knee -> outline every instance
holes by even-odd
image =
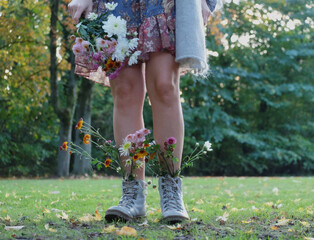
[[[169,105],[170,104],[174,102],[178,99],[179,99],[180,93],[178,85],[170,78],[159,78],[161,79],[156,79],[154,86],[153,93],[154,91],[155,100],[159,101],[161,103]],[[152,101],[154,100],[152,99],[151,99]]]
[[[141,107],[143,103],[144,99],[144,88],[135,84],[131,82],[123,82],[123,84],[119,84],[115,86],[112,92],[113,92],[114,104],[120,109],[124,108],[128,108],[131,106],[137,106]]]

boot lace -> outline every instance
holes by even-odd
[[[129,209],[134,205],[134,202],[136,199],[138,191],[138,182],[134,181],[125,181],[123,184],[123,193],[119,203],[119,206],[123,206]]]
[[[166,211],[170,209],[171,210],[183,211],[183,207],[181,204],[181,202],[179,190],[179,186],[175,179],[169,177],[165,177],[162,182],[162,186],[161,186],[163,190],[162,195],[163,193],[164,210]]]

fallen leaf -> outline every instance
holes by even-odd
[[[102,219],[101,215],[99,214],[97,210],[95,210],[95,218],[93,218],[97,221],[101,221]]]
[[[52,205],[59,202],[59,199],[55,200],[57,201],[52,201],[50,204]]]
[[[252,228],[248,231],[243,232],[247,234],[253,233],[253,229]]]
[[[12,220],[10,216],[8,215],[3,219],[7,222],[11,222]]]
[[[146,227],[150,226],[149,225],[147,219],[142,223],[137,225],[139,226]]]
[[[102,233],[112,233],[117,231],[119,229],[117,228],[113,225],[108,226],[107,228],[103,228],[102,231]]]
[[[53,232],[57,232],[57,230],[49,227],[49,224],[45,224],[45,229],[48,231]]]
[[[116,235],[125,236],[131,236],[136,237],[137,235],[136,229],[126,226],[125,226],[120,229],[122,230],[118,230],[116,231]]]
[[[240,222],[247,224],[253,222],[252,220],[246,221],[244,220]]]
[[[181,224],[176,224],[178,225],[167,225],[168,228],[172,230],[180,230],[182,228]]]
[[[60,194],[60,191],[50,191],[49,194]]]
[[[300,201],[302,199],[300,198],[294,200],[295,203]]]
[[[273,188],[272,192],[276,195],[278,195],[279,190],[278,189],[276,186],[275,188]]]
[[[222,215],[224,216],[220,216],[216,218],[216,221],[220,221],[220,225],[224,225],[227,220],[228,220],[229,215],[230,214],[226,212]]]
[[[52,212],[48,209],[44,208],[45,209],[41,211],[44,213],[50,213]]]
[[[89,215],[84,215],[83,217],[79,218],[80,221],[85,222],[89,222],[95,219],[94,218],[91,214],[87,214]]]
[[[277,230],[279,228],[277,227],[273,225],[274,226],[270,226],[270,228],[273,230]]]
[[[308,237],[304,237],[305,240],[314,240],[314,238]]]
[[[272,207],[273,206],[273,202],[268,202],[264,203],[265,206]]]
[[[200,199],[195,203],[198,204],[204,204],[204,201],[201,199]]]
[[[5,230],[9,231],[12,230],[16,231],[20,230],[24,228],[24,226],[5,226]]]
[[[282,226],[287,225],[290,220],[291,219],[286,219],[284,218],[277,221],[279,222],[274,225],[276,226]]]
[[[62,212],[62,215],[56,214],[57,217],[64,220],[68,220],[69,216],[64,212]]]
[[[204,210],[198,209],[193,207],[191,210],[195,212],[205,213],[204,212]]]
[[[304,221],[300,221],[301,224],[306,227],[310,227],[310,224],[308,222]]]

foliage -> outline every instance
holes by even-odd
[[[313,123],[314,117],[312,106],[314,100],[313,96],[314,90],[312,70],[313,66],[313,44],[311,40],[313,36],[313,21],[309,19],[312,13],[309,1],[262,1],[256,2],[252,0],[226,5],[220,20],[215,19],[210,22],[210,31],[207,38],[207,46],[210,51],[211,75],[204,79],[196,78],[190,75],[182,78],[182,87],[184,103],[184,110],[186,123],[187,149],[192,147],[196,139],[210,139],[213,143],[214,155],[209,158],[207,163],[201,163],[191,174],[244,175],[303,174],[312,172],[314,168],[314,127]]]

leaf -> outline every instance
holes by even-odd
[[[125,226],[120,229],[122,230],[117,230],[116,233],[116,235],[125,236],[131,236],[135,237],[137,236],[137,232],[136,229],[126,226]]]
[[[24,226],[5,226],[5,230],[10,231],[12,231],[10,230],[16,231],[20,230],[24,228]]]
[[[103,228],[101,232],[104,233],[113,233],[117,231],[119,229],[114,226],[116,225],[111,225],[106,228]]]
[[[220,216],[216,218],[217,219],[215,220],[220,222],[220,225],[224,225],[227,220],[228,220],[229,215],[230,214],[226,212],[222,215],[224,216]]]
[[[200,199],[195,203],[198,204],[204,204],[204,201],[201,199]]]
[[[146,227],[150,226],[149,225],[147,219],[142,223],[137,225],[139,226]]]
[[[95,215],[94,219],[97,221],[101,221],[102,219],[101,215],[99,214],[97,210],[95,210]]]
[[[277,227],[273,225],[274,226],[270,226],[270,228],[273,230],[277,230],[279,228]]]
[[[277,221],[279,222],[274,225],[276,226],[282,226],[287,225],[290,220],[291,219],[286,219],[284,218]]]
[[[64,212],[62,212],[62,215],[56,214],[57,217],[64,220],[68,220],[69,216]]]
[[[247,224],[253,222],[252,220],[247,221],[243,220],[240,222]]]
[[[94,218],[91,214],[87,214],[89,215],[84,215],[83,217],[79,218],[80,221],[85,222],[89,222],[95,219]]]
[[[192,211],[197,212],[204,213],[204,210],[198,209],[194,207],[193,206]]]
[[[276,187],[272,189],[272,191],[275,195],[279,195],[278,194],[279,191],[277,187]]]
[[[50,213],[52,212],[48,209],[44,208],[45,209],[41,211],[44,213]]]
[[[57,230],[49,227],[49,224],[45,224],[45,229],[48,231],[53,232],[57,232]]]
[[[310,227],[310,226],[309,222],[304,221],[300,221],[301,224],[306,227]]]
[[[168,228],[172,230],[180,230],[182,228],[181,224],[176,224],[178,225],[167,225]]]

